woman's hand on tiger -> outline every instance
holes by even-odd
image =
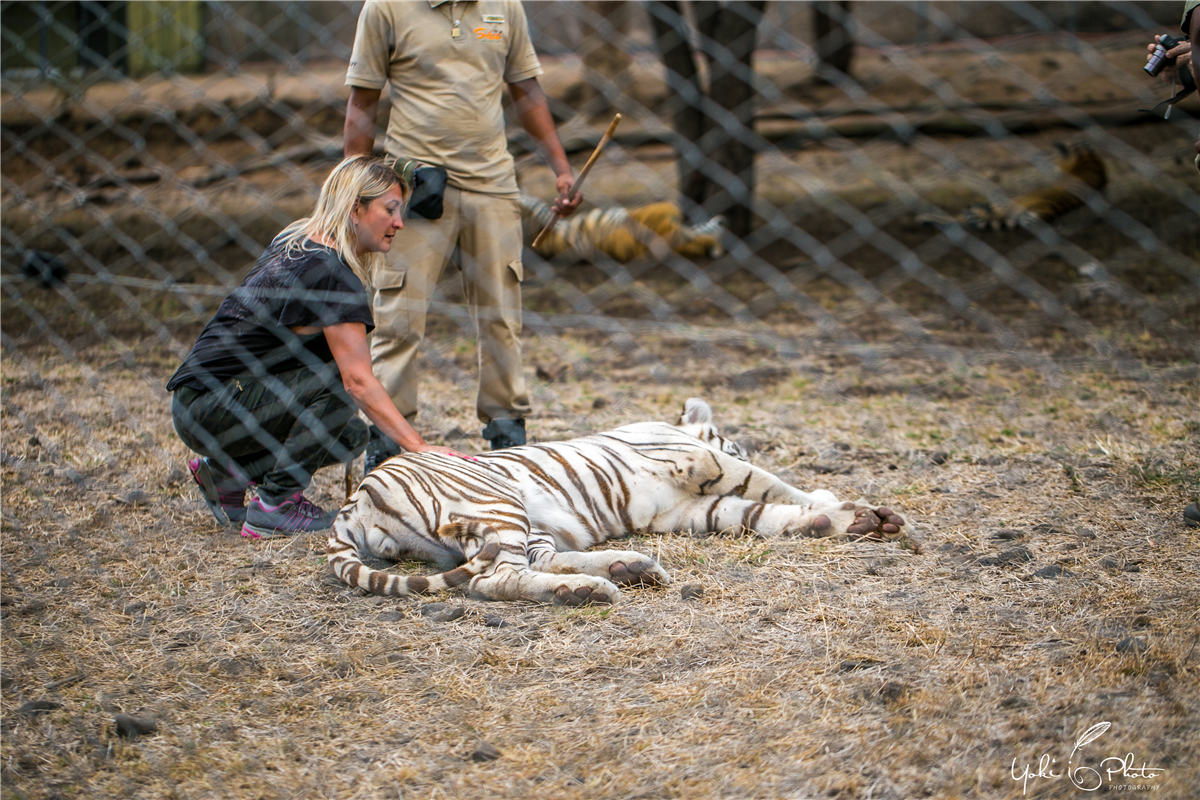
[[[479,459],[474,456],[460,452],[446,446],[426,445],[414,451],[420,453],[433,453],[455,457],[470,461],[478,461]]]
[[[574,181],[574,176],[567,171],[557,177],[556,182],[556,188],[558,195],[551,206],[554,213],[563,218],[571,216],[578,208],[583,200],[582,192],[577,193],[573,199],[569,199],[570,191]]]

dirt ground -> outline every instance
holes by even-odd
[[[186,452],[173,434],[162,386],[174,363],[162,349],[130,361],[100,346],[67,361],[47,348],[6,359],[3,381],[3,792],[5,797],[721,797],[1019,797],[1043,754],[1055,760],[1058,777],[1029,780],[1027,797],[1077,796],[1061,770],[1082,731],[1104,721],[1112,728],[1074,758],[1076,767],[1131,753],[1146,778],[1101,772],[1107,786],[1154,785],[1156,796],[1187,798],[1198,780],[1198,531],[1183,527],[1180,511],[1200,481],[1197,368],[1149,368],[1136,379],[1096,370],[1046,377],[1008,363],[964,363],[952,368],[898,358],[872,370],[815,354],[780,367],[769,351],[743,340],[709,341],[713,357],[699,361],[688,338],[646,337],[641,344],[671,369],[672,381],[655,382],[652,368],[593,336],[531,336],[530,362],[562,380],[535,379],[535,439],[558,439],[644,419],[671,419],[687,396],[707,397],[724,429],[752,448],[754,462],[801,486],[894,505],[915,527],[910,546],[680,534],[620,543],[656,557],[675,578],[670,588],[626,591],[618,606],[574,609],[476,601],[458,595],[407,600],[364,598],[327,577],[321,535],[252,544],[214,524],[181,469]],[[430,369],[425,396],[447,399],[428,407],[421,428],[462,449],[478,448],[470,405],[454,370]],[[116,733],[117,713],[154,718],[157,732],[130,740]],[[320,473],[314,499],[335,505],[342,495],[339,472]],[[461,618],[438,623],[423,614],[435,602],[463,609]],[[472,343],[451,339],[437,352],[451,365]],[[495,761],[472,760],[483,742],[500,751]],[[703,595],[684,601],[680,589],[694,584]]]
[[[1184,125],[1151,122],[1078,131],[1054,128],[1009,137],[869,137],[810,144],[763,158],[758,171],[768,226],[733,257],[709,263],[527,264],[525,352],[534,405],[533,440],[563,439],[646,419],[673,420],[687,397],[707,398],[722,429],[752,450],[752,461],[798,486],[897,508],[913,530],[899,545],[738,535],[637,537],[619,544],[655,556],[675,579],[669,588],[627,590],[618,606],[575,609],[478,601],[459,594],[403,600],[363,597],[328,577],[321,535],[252,543],[214,524],[187,477],[163,386],[229,282],[250,264],[250,252],[306,207],[329,162],[313,161],[192,190],[152,183],[96,196],[82,207],[4,152],[5,229],[15,230],[21,214],[71,232],[117,279],[104,284],[78,269],[61,290],[37,288],[5,265],[0,435],[0,798],[22,798],[743,798],[1080,797],[1083,787],[1188,799],[1200,781],[1200,529],[1184,527],[1181,509],[1200,495],[1199,232]],[[914,222],[914,194],[953,212],[995,190],[1019,192],[1053,179],[1040,155],[1067,137],[1092,140],[1109,166],[1108,206],[1072,212],[1049,232],[992,232],[960,244]],[[438,318],[423,352],[421,431],[429,440],[471,451],[481,446],[471,401],[476,342],[451,315]],[[664,146],[614,149],[589,178],[592,202],[663,199],[675,167]],[[1135,96],[1088,84],[1078,60],[1013,53],[1023,66],[1105,108]],[[919,63],[999,104],[1009,72],[959,69],[935,53]],[[927,95],[889,74],[883,58],[861,66],[872,96],[917,103]],[[823,106],[845,100],[785,75],[777,81],[788,97]],[[319,473],[311,497],[329,507],[343,500],[340,470]],[[164,140],[153,158],[203,171],[194,149]],[[211,141],[230,164],[254,150],[249,141]],[[549,173],[523,158],[522,184],[544,191]],[[162,224],[167,219],[208,253],[202,264]],[[154,731],[126,737],[124,713],[154,724]],[[440,301],[452,312],[458,289],[448,275]],[[238,220],[246,238],[228,237],[227,219]],[[186,286],[186,294],[163,289],[166,275]]]

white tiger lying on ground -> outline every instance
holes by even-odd
[[[668,584],[670,577],[653,559],[636,552],[614,550],[582,552],[599,543],[634,533],[709,532],[746,528],[765,536],[824,536],[846,534],[874,538],[896,538],[905,522],[888,508],[873,509],[838,500],[827,490],[804,492],[749,464],[741,447],[717,434],[707,402],[689,398],[677,425],[647,421],[564,442],[527,445],[481,454],[475,462],[436,454],[406,454],[390,459],[367,476],[335,520],[326,551],[333,571],[344,582],[375,594],[403,596],[467,583],[472,594],[494,600],[527,600],[565,604],[615,601],[619,594],[616,584]],[[458,568],[439,576],[407,578],[372,569],[360,560],[369,556],[393,560],[413,558]]]

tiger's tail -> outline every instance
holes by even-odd
[[[476,555],[457,568],[438,574],[426,576],[402,576],[371,568],[362,562],[356,540],[365,541],[365,531],[351,531],[353,515],[349,512],[352,506],[346,506],[335,520],[327,544],[327,559],[335,575],[349,586],[358,588],[375,595],[390,596],[406,596],[442,591],[467,584],[474,577],[482,573],[500,552],[499,543],[489,540]],[[464,525],[452,523],[438,529],[439,537],[454,538],[465,533]]]

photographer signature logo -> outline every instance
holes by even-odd
[[[1059,779],[1065,775],[1075,788],[1088,792],[1096,791],[1117,779],[1135,781],[1131,784],[1123,784],[1122,788],[1142,790],[1158,788],[1156,784],[1136,783],[1158,777],[1166,771],[1162,768],[1149,766],[1143,761],[1140,766],[1135,766],[1135,757],[1132,752],[1123,757],[1109,756],[1101,760],[1097,769],[1085,765],[1086,756],[1082,751],[1085,746],[1095,741],[1111,727],[1110,722],[1100,722],[1087,729],[1078,739],[1068,759],[1065,772],[1054,772],[1054,765],[1058,762],[1047,753],[1042,755],[1036,763],[1036,771],[1031,771],[1031,764],[1025,764],[1019,774],[1016,768],[1017,758],[1013,759],[1010,771],[1011,779],[1023,782],[1023,795],[1027,792],[1029,781],[1039,779]]]

